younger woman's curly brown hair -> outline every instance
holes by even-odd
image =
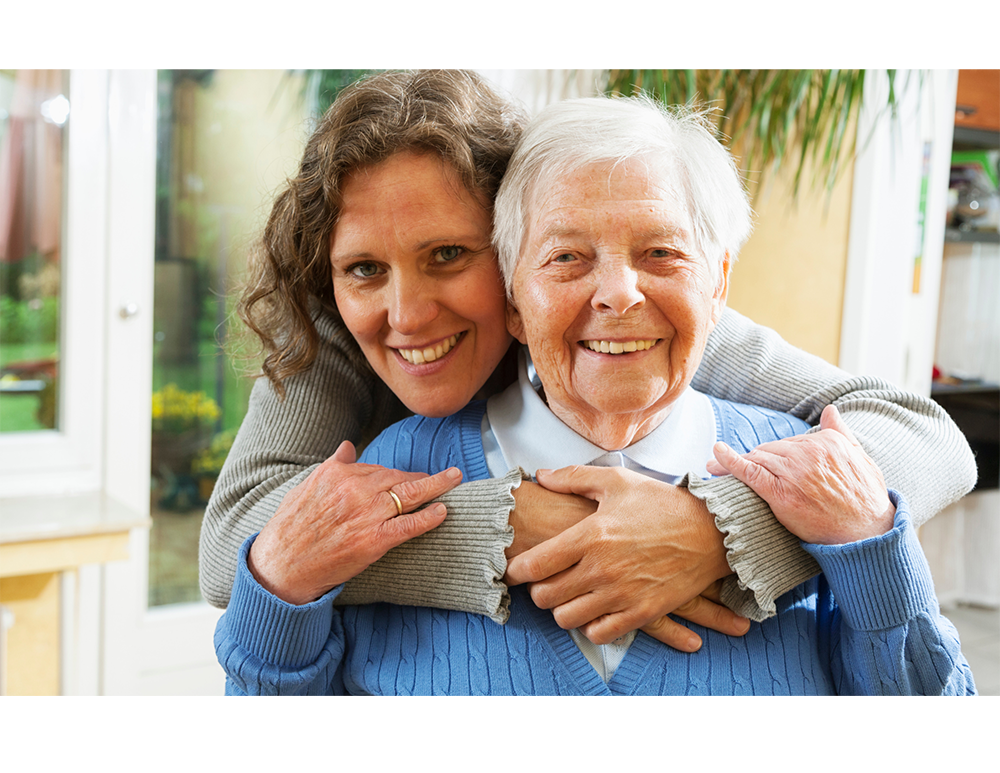
[[[238,306],[238,314],[260,340],[265,354],[262,371],[283,396],[283,380],[312,366],[320,341],[312,318],[322,311],[338,317],[329,256],[331,239],[339,217],[342,184],[347,174],[361,167],[376,164],[401,151],[426,151],[438,154],[456,170],[467,189],[490,210],[515,144],[527,120],[520,107],[501,97],[480,77],[469,71],[433,70],[383,73],[369,77],[343,89],[307,142],[297,175],[276,198],[262,237],[251,254],[247,282]]]

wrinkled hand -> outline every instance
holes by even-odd
[[[883,476],[875,463],[864,451],[833,405],[824,408],[820,423],[821,431],[766,443],[741,456],[724,443],[716,444],[714,451],[718,466],[710,464],[707,470],[713,474],[730,473],[751,488],[769,504],[776,518],[791,532],[806,542],[817,544],[844,544],[883,534],[893,528],[895,508],[889,498]]]
[[[461,471],[451,468],[432,476],[389,469],[376,465],[355,463],[356,453],[353,445],[345,441],[332,456],[286,495],[275,515],[260,533],[250,549],[247,566],[263,587],[278,597],[292,604],[305,604],[318,598],[336,586],[356,576],[392,548],[439,525],[446,516],[446,507],[439,502],[414,512],[409,511],[453,488],[461,479]],[[389,489],[399,497],[404,515],[399,515]]]
[[[702,646],[699,636],[665,615],[672,612],[694,622],[731,635],[742,635],[749,629],[749,621],[699,594],[730,573],[721,536],[703,503],[684,490],[623,469],[574,466],[555,471],[538,470],[537,481],[553,491],[582,495],[600,503],[597,512],[548,540],[510,560],[506,576],[510,584],[530,583],[531,597],[540,608],[551,609],[558,624],[565,629],[579,628],[589,640],[603,645],[636,628],[677,649],[690,652]]]
[[[516,556],[557,535],[594,513],[597,509],[597,503],[582,496],[552,491],[534,482],[525,480],[513,491],[515,506],[509,516],[509,524],[514,530],[513,543],[504,551],[508,561]],[[509,581],[509,577],[505,575],[505,581]]]

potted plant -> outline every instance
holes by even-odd
[[[208,447],[201,450],[195,457],[192,463],[191,470],[198,482],[199,497],[203,503],[210,499],[215,483],[235,439],[235,431],[230,430],[215,434]]]
[[[171,382],[152,395],[152,472],[159,477],[170,480],[192,476],[192,461],[198,453],[208,445],[211,432],[221,413],[217,404],[203,392],[186,392]]]
[[[605,91],[612,95],[628,95],[641,92],[667,104],[684,104],[714,108],[714,122],[717,133],[741,158],[742,172],[776,173],[786,163],[795,170],[793,196],[798,195],[804,170],[811,164],[814,170],[813,184],[831,190],[839,175],[854,155],[858,141],[854,130],[865,93],[876,78],[887,80],[888,92],[879,105],[876,122],[886,115],[895,116],[902,91],[909,86],[910,74],[902,78],[897,70],[788,70],[609,70]]]

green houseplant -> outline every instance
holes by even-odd
[[[831,190],[839,175],[857,149],[856,122],[866,90],[870,90],[876,78],[887,78],[887,95],[879,108],[876,122],[887,115],[895,117],[901,91],[908,86],[909,76],[902,78],[897,71],[845,70],[609,70],[606,93],[616,95],[643,92],[665,103],[714,107],[713,120],[717,132],[741,158],[742,172],[761,171],[761,177],[778,172],[786,164],[794,165],[793,194],[799,194],[805,170],[811,166],[813,170],[812,184]]]

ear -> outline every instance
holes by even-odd
[[[527,344],[524,328],[520,314],[508,297],[506,308],[506,316],[507,328],[511,335],[515,338],[522,344]]]
[[[728,296],[729,288],[729,281],[732,264],[729,251],[726,251],[723,257],[719,279],[713,296],[712,311],[712,329],[720,318],[725,308]]]

